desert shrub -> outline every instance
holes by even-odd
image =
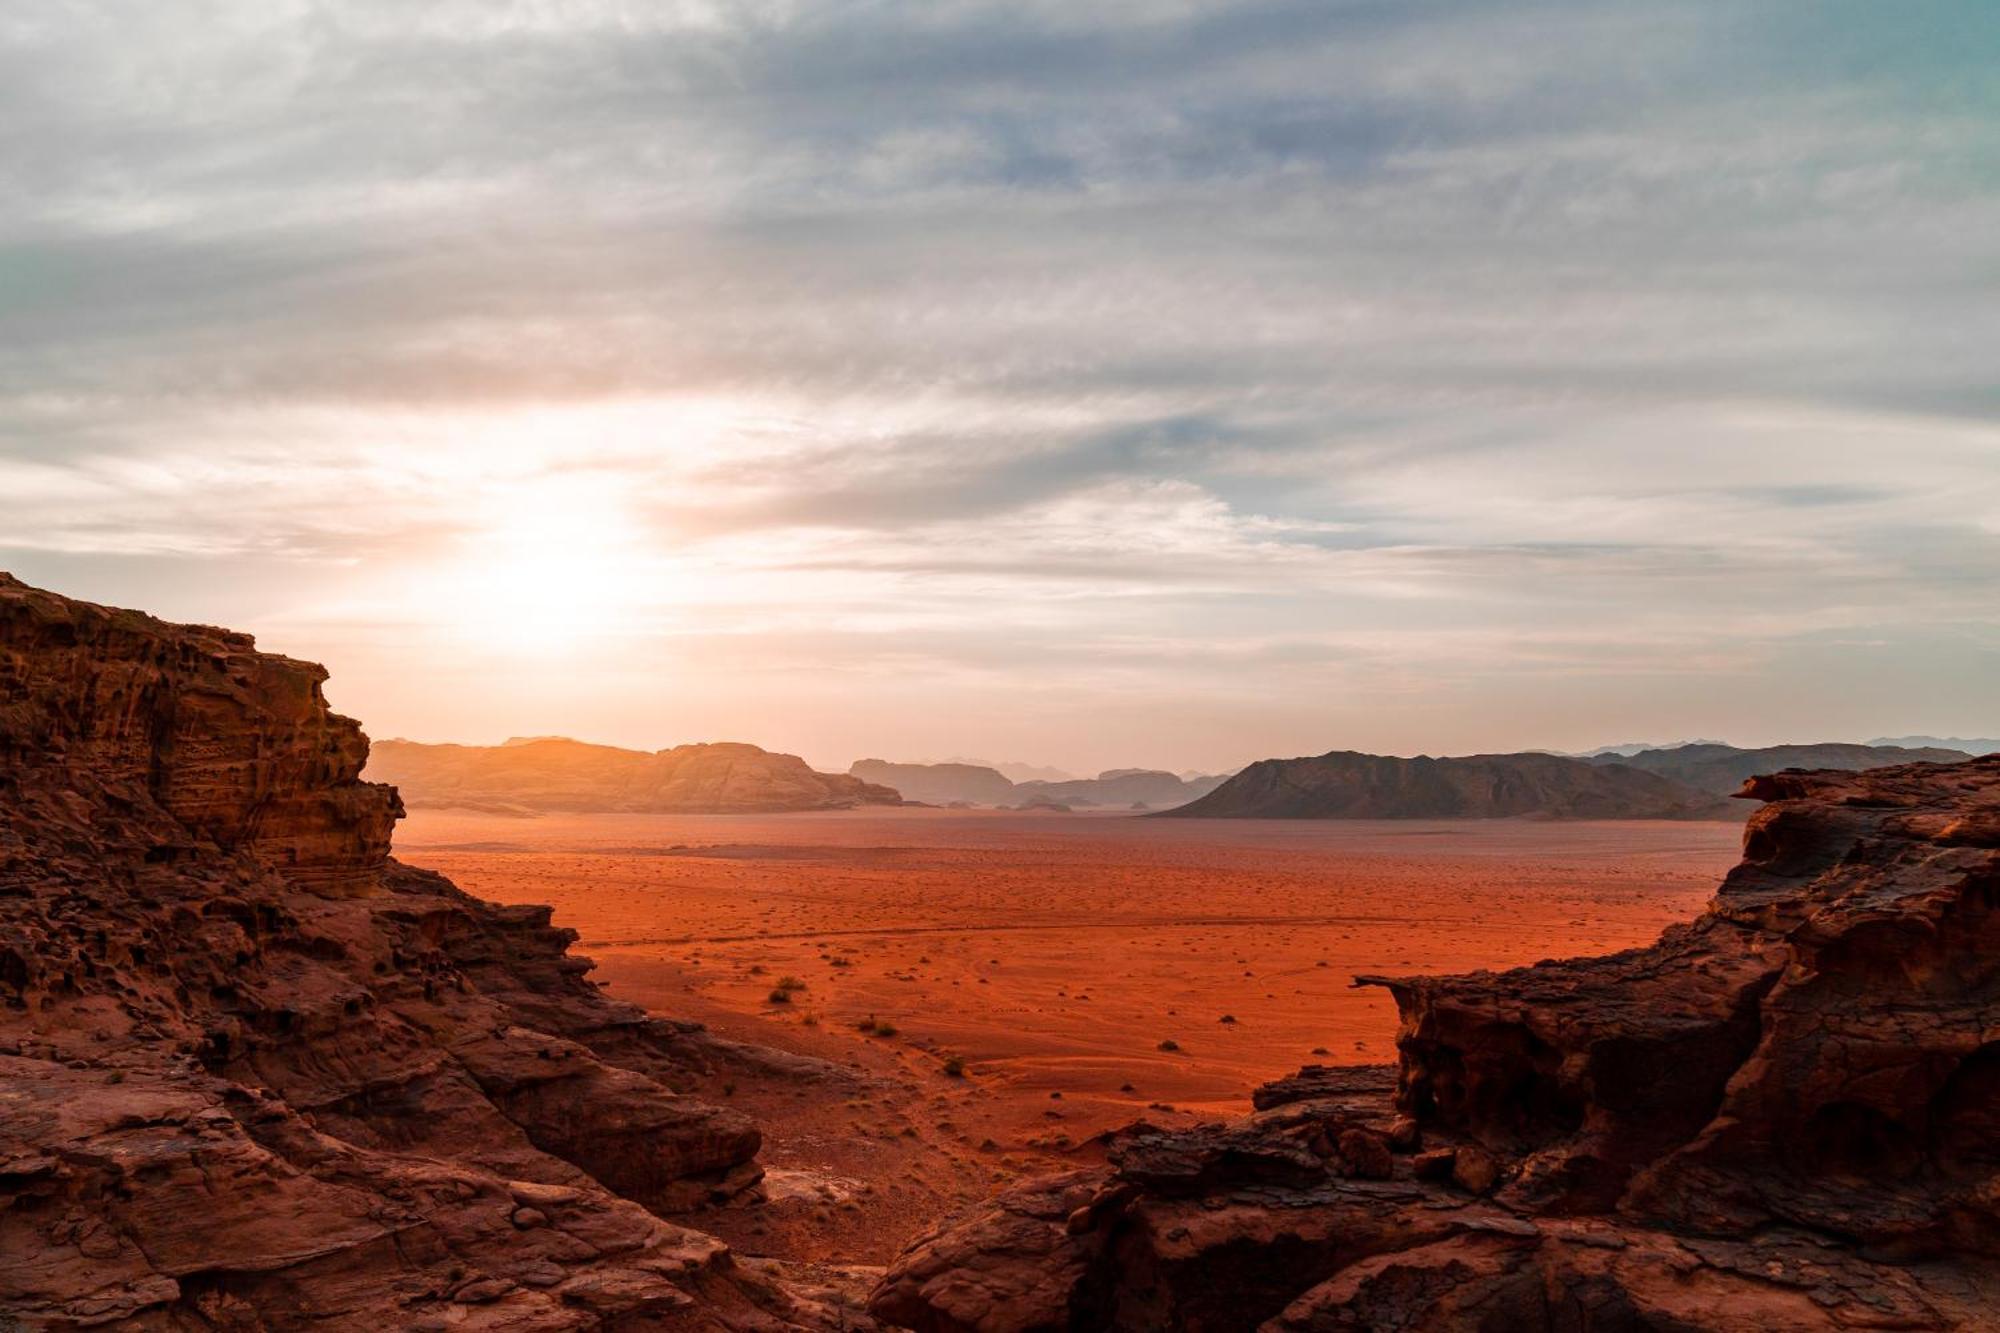
[[[1165,1039],[1158,1043],[1157,1049],[1163,1052],[1175,1052],[1181,1049],[1177,1041],[1170,1039]]]
[[[943,1063],[942,1071],[946,1076],[954,1078],[963,1078],[965,1074],[965,1065],[961,1058],[955,1056],[949,1058]]]
[[[791,992],[783,987],[778,987],[769,992],[768,999],[771,1004],[789,1004],[791,1000]]]

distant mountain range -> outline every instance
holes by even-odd
[[[1838,743],[1787,745],[1747,749],[1719,743],[1694,743],[1670,748],[1648,750],[1629,755],[1603,756],[1589,761],[1600,765],[1613,764],[1643,769],[1709,793],[1725,795],[1735,792],[1750,777],[1789,768],[1855,770],[1914,762],[1957,763],[1973,757],[1969,752],[1954,748],[1932,747],[1916,748]]]
[[[992,767],[960,763],[898,763],[866,758],[851,765],[849,775],[867,782],[894,787],[907,799],[937,805],[970,805],[1021,808],[1104,808],[1157,810],[1182,805],[1213,790],[1225,780],[1221,775],[1198,775],[1188,780],[1167,771],[1143,769],[1108,769],[1094,778],[1053,781],[1013,781]]]
[[[1728,799],[1750,776],[1792,768],[1854,770],[1914,762],[1956,763],[1971,757],[1961,750],[1829,744],[1740,749],[1716,742],[1620,754],[1618,746],[1589,759],[1537,752],[1445,758],[1399,758],[1338,751],[1315,757],[1265,760],[1248,767],[1205,797],[1167,813],[1176,817],[1357,819],[1530,817],[1572,819],[1741,819],[1746,811]]]
[[[1264,760],[1249,766],[1207,796],[1166,814],[1173,817],[1332,819],[1469,818],[1535,817],[1574,819],[1730,819],[1744,813],[1724,799],[1640,769],[1540,753],[1402,758],[1336,751],[1321,756]]]
[[[574,812],[743,813],[821,810],[901,803],[897,791],[848,776],[815,772],[802,759],[740,743],[691,744],[651,753],[593,744],[557,737],[515,738],[500,746],[433,745],[397,740],[374,742],[365,777],[398,786],[406,803],[415,807],[461,807],[504,813]]]
[[[1970,738],[1923,736],[1919,735],[1890,738],[1878,738],[1867,743],[1872,746],[1888,746],[1918,748],[1939,748],[1963,751],[1975,757],[2000,752],[2000,738]]]
[[[964,765],[995,770],[1010,781],[1017,783],[1038,781],[1055,782],[1076,780],[1078,775],[1053,766],[1028,764],[1020,762],[992,761],[980,758],[954,756],[937,763],[951,765]]]

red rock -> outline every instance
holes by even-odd
[[[1478,1145],[1463,1145],[1454,1152],[1450,1179],[1459,1188],[1476,1195],[1483,1195],[1492,1190],[1498,1181],[1501,1167],[1494,1155]]]
[[[1341,1131],[1337,1141],[1338,1153],[1347,1174],[1359,1179],[1386,1180],[1393,1176],[1394,1164],[1389,1142],[1386,1136],[1358,1127]]]
[[[326,708],[320,667],[256,652],[249,637],[71,602],[0,576],[0,1325],[375,1329],[457,1326],[471,1305],[487,1329],[633,1327],[671,1313],[681,1328],[851,1327],[776,1281],[742,1279],[721,1242],[665,1220],[663,1212],[754,1180],[759,1134],[747,1117],[676,1094],[709,1057],[705,1035],[603,998],[544,909],[496,908],[388,857],[397,793],[358,779],[368,746],[357,725]]]

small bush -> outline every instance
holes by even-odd
[[[1181,1049],[1177,1041],[1169,1038],[1158,1043],[1157,1049],[1163,1052],[1176,1052]]]
[[[783,987],[778,987],[769,992],[768,1001],[773,1004],[789,1004],[791,1000],[791,992]]]
[[[776,984],[778,989],[786,991],[799,991],[807,989],[807,983],[794,975],[784,975]]]
[[[949,1058],[943,1063],[942,1072],[947,1076],[953,1078],[963,1078],[965,1074],[965,1067],[962,1059],[955,1056]]]
[[[873,1034],[877,1029],[878,1025],[876,1017],[871,1014],[856,1024],[858,1030],[863,1033]]]
[[[1219,1020],[1222,1024],[1229,1025],[1235,1025],[1238,1021],[1233,1014],[1224,1014]]]

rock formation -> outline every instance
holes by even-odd
[[[1113,1137],[1108,1166],[1029,1184],[919,1240],[889,1271],[871,1303],[883,1320],[918,1330],[1534,1330],[1993,1329],[2000,1306],[2000,756],[1953,766],[1919,764],[1864,772],[1793,772],[1755,779],[1744,793],[1767,803],[1747,823],[1744,857],[1699,919],[1625,954],[1460,977],[1361,978],[1391,988],[1401,1012],[1398,1071],[1310,1069],[1261,1091],[1249,1121],[1169,1134],[1140,1124]]]
[[[1715,742],[1699,742],[1610,757],[1594,757],[1591,761],[1640,768],[1712,794],[1727,795],[1735,792],[1748,778],[1789,768],[1857,770],[1917,762],[1956,763],[1972,757],[1970,752],[1947,748],[1827,743],[1746,749]]]
[[[665,1215],[754,1181],[759,1132],[744,1116],[676,1093],[706,1063],[732,1058],[726,1043],[602,997],[545,909],[494,907],[387,855],[400,805],[393,788],[358,780],[369,746],[354,722],[328,711],[319,666],[257,652],[247,636],[68,601],[0,575],[0,1327],[170,1329],[492,1329],[856,1327],[845,1315]]]
[[[899,792],[845,775],[816,773],[802,759],[739,743],[690,744],[654,753],[548,737],[516,740],[497,747],[422,744],[394,740],[375,743],[367,776],[395,786],[412,807],[453,806],[508,812],[751,813],[840,809],[901,803]]]
[[[1732,819],[1740,816],[1727,800],[1634,768],[1536,753],[1439,758],[1400,758],[1339,751],[1316,757],[1264,760],[1249,766],[1206,796],[1171,812],[1172,817],[1363,819],[1535,817],[1573,819]]]

